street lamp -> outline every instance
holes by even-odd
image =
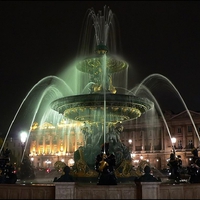
[[[31,157],[31,162],[33,167],[33,165],[34,157]]]
[[[21,162],[22,162],[24,154],[25,147],[25,143],[27,138],[27,133],[25,132],[21,132],[20,136],[22,149],[22,153]]]
[[[175,156],[175,148],[174,144],[176,143],[176,139],[177,138],[173,137],[171,139],[172,145],[172,149]]]
[[[130,144],[132,144],[132,139],[129,139],[128,142]]]
[[[129,145],[129,149],[132,153],[132,148],[131,143],[132,145],[132,139],[129,139],[128,141]]]
[[[73,166],[75,162],[74,159],[70,158],[68,161],[68,166],[71,167]]]

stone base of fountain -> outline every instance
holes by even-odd
[[[74,177],[75,182],[84,183],[97,183],[98,181],[98,177]],[[117,177],[117,183],[134,183],[134,182],[137,177],[135,176],[131,176],[129,177]]]

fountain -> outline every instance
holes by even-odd
[[[85,57],[77,62],[76,66],[77,70],[87,74],[90,87],[88,88],[89,92],[88,94],[79,94],[71,96],[68,96],[57,99],[51,103],[51,108],[61,114],[66,118],[75,121],[80,121],[85,123],[84,136],[87,137],[85,146],[81,146],[74,154],[75,162],[73,169],[74,176],[80,180],[86,181],[86,178],[92,178],[97,176],[97,173],[94,169],[94,157],[99,154],[101,145],[106,142],[110,142],[110,149],[116,156],[116,173],[118,177],[123,178],[132,177],[136,175],[132,168],[131,159],[129,149],[120,140],[119,132],[124,130],[120,124],[127,120],[131,120],[136,119],[149,110],[153,108],[154,104],[146,98],[142,98],[131,94],[123,93],[118,93],[117,89],[113,85],[113,78],[115,74],[127,69],[129,64],[115,55],[111,55],[111,47],[109,48],[107,39],[109,35],[110,27],[113,21],[113,13],[109,8],[105,7],[104,10],[104,16],[100,11],[96,16],[93,9],[91,9],[88,16],[92,16],[95,30],[96,39],[93,46],[95,46],[94,55]],[[94,137],[89,141],[88,137]]]
[[[142,173],[141,168],[143,168],[149,163],[141,162],[141,167],[134,171],[131,161],[130,149],[122,143],[120,139],[120,135],[123,131],[123,122],[135,120],[154,108],[154,103],[159,107],[155,98],[153,102],[145,97],[140,97],[138,94],[144,82],[149,80],[153,77],[162,77],[158,74],[152,75],[148,77],[137,87],[135,91],[129,91],[126,87],[126,83],[121,87],[122,83],[127,81],[126,77],[128,69],[128,63],[123,59],[117,55],[117,38],[115,34],[114,24],[114,15],[110,9],[104,6],[104,14],[100,10],[96,15],[93,9],[89,9],[85,29],[79,54],[78,60],[75,64],[76,73],[80,76],[75,81],[80,91],[75,93],[63,80],[55,76],[46,77],[37,83],[31,90],[21,104],[9,128],[0,152],[1,153],[9,132],[18,114],[28,97],[33,94],[36,89],[40,87],[42,92],[31,117],[29,135],[44,100],[48,105],[43,108],[43,113],[41,123],[47,121],[48,117],[55,119],[55,124],[63,119],[68,120],[72,123],[80,122],[85,125],[81,129],[85,139],[85,144],[79,147],[74,153],[74,159],[75,163],[73,167],[72,174],[75,178],[75,180],[87,182],[96,182],[98,174],[94,169],[95,157],[100,153],[102,144],[109,141],[110,147],[110,151],[116,155],[116,168],[115,172],[117,177],[120,181],[134,180],[136,176],[140,176]],[[64,87],[62,89],[50,83],[56,80]],[[165,123],[169,136],[172,138],[163,115],[161,109],[159,109]],[[192,122],[194,123],[188,110],[185,104],[184,104]],[[52,93],[51,98],[47,98],[47,94]],[[45,89],[41,87],[43,83],[49,83],[44,85]],[[94,29],[89,28],[90,22]],[[178,92],[174,86],[169,82],[174,88]]]

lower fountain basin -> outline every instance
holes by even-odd
[[[149,100],[145,98],[141,98],[133,95],[119,94],[110,94],[103,95],[105,94],[94,93],[96,94],[89,94],[69,96],[61,98],[56,100],[51,103],[51,108],[68,118],[77,121],[83,121],[103,123],[104,121],[104,117],[106,117],[106,122],[110,122],[115,123],[121,121],[129,120],[131,119],[135,119],[139,117],[144,113],[152,108],[154,104]],[[106,107],[106,113],[104,116],[104,110]]]

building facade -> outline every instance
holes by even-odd
[[[180,155],[184,166],[188,165],[192,156],[191,151],[194,147],[199,148],[200,144],[200,140],[199,136],[200,132],[200,113],[192,111],[184,111],[178,114],[174,114],[170,112],[165,112],[163,117],[160,116],[156,118],[151,116],[144,116],[139,119],[123,123],[124,129],[120,136],[120,140],[128,147],[131,154],[132,162],[133,166],[137,166],[141,160],[145,160],[149,162],[151,166],[160,169],[167,168],[167,162],[174,147],[176,155]],[[27,144],[25,153],[29,156],[33,166],[40,168],[54,168],[55,161],[61,161],[70,166],[74,164],[73,160],[75,151],[81,146],[85,146],[85,137],[83,131],[81,122],[77,122],[76,124],[67,124],[63,121],[56,126],[45,122],[41,127],[37,123],[33,124]],[[5,144],[5,148],[10,149],[17,162],[20,162],[22,151],[20,139],[15,139],[9,138]],[[172,143],[172,138],[176,139],[174,143]]]

